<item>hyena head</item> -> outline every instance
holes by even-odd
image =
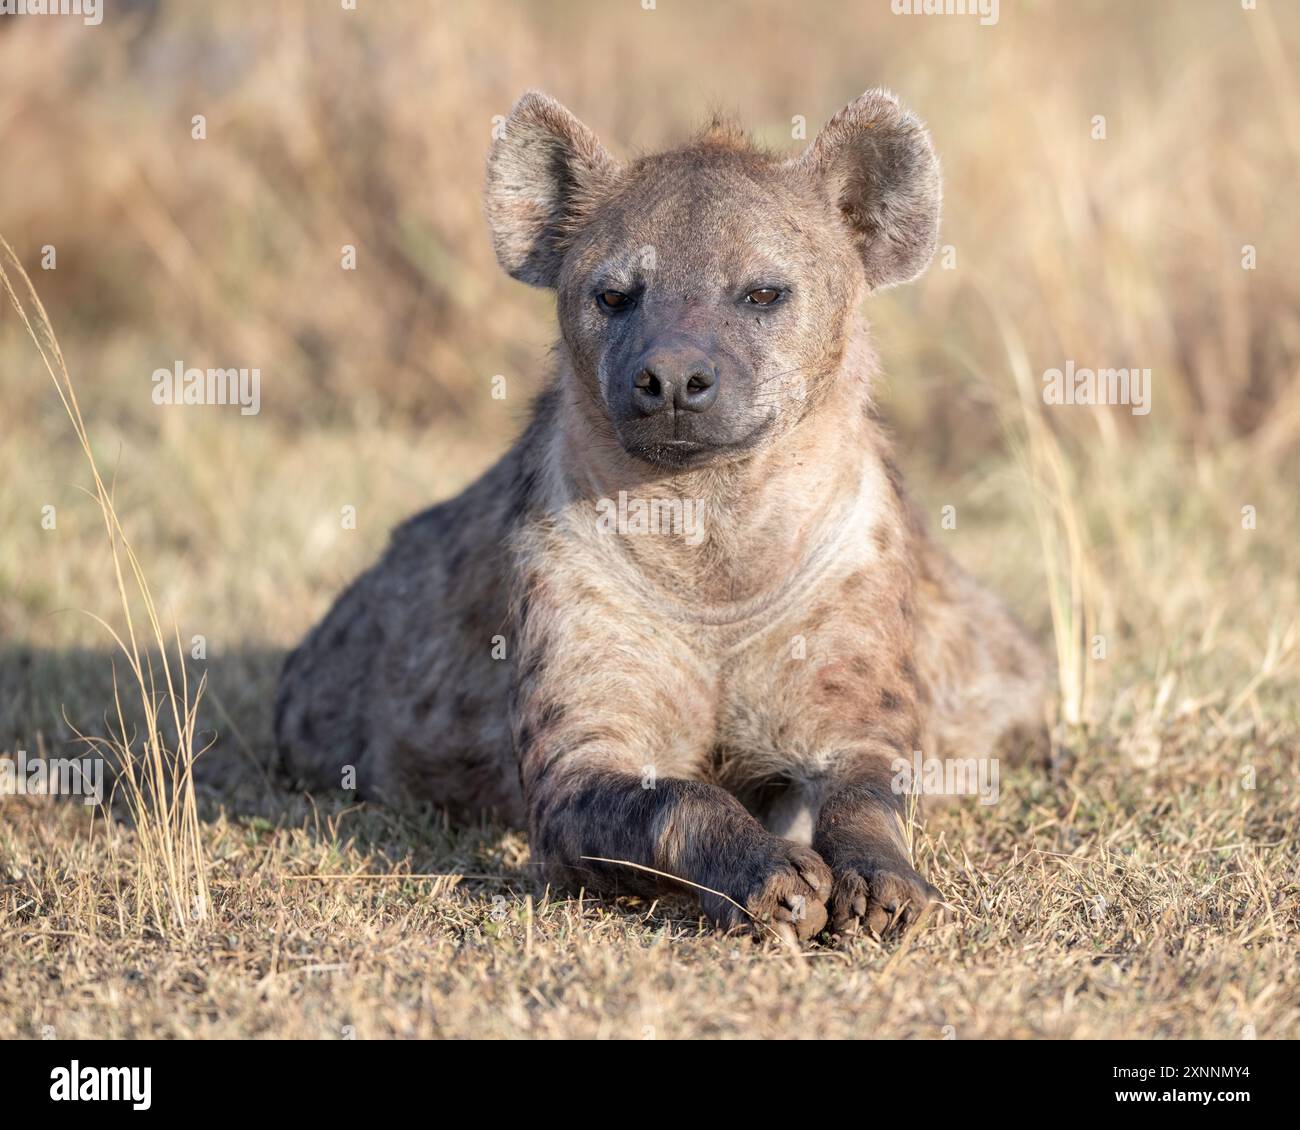
[[[936,243],[940,200],[938,166],[925,128],[886,91],[869,91],[840,111],[802,155],[788,160],[760,151],[731,128],[715,125],[689,146],[622,164],[609,155],[592,132],[562,106],[539,92],[524,94],[507,119],[488,160],[487,211],[498,258],[508,273],[524,282],[557,290],[559,324],[573,375],[607,418],[625,452],[649,463],[674,469],[737,456],[778,440],[819,405],[838,372],[862,292],[908,281],[925,269]]]

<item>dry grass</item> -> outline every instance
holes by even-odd
[[[1159,769],[1119,776],[1102,750],[1057,784],[1024,772],[1004,782],[1004,802],[991,813],[940,811],[918,841],[922,862],[955,909],[947,921],[888,949],[864,941],[846,952],[820,951],[799,961],[741,939],[713,938],[682,907],[612,906],[536,897],[520,838],[481,830],[449,833],[438,823],[249,790],[210,811],[204,839],[212,862],[213,926],[191,945],[167,944],[119,930],[112,879],[79,811],[24,802],[0,843],[7,871],[6,929],[14,942],[4,981],[0,1036],[35,1035],[47,1024],[60,1036],[346,1036],[572,1036],[598,1037],[815,1036],[1001,1037],[1282,1037],[1298,1031],[1293,892],[1296,814],[1252,801],[1282,790],[1289,750],[1263,738],[1256,797],[1237,792],[1229,769],[1237,753],[1209,755],[1194,724],[1166,746]],[[383,881],[293,881],[293,877],[356,871],[384,875]],[[402,870],[427,877],[394,880]]]
[[[125,693],[137,697],[142,727],[128,725],[114,663],[113,710],[106,737],[72,730],[86,752],[110,767],[115,787],[99,800],[119,800],[136,833],[126,853],[134,899],[132,917],[163,938],[191,937],[194,924],[206,918],[210,900],[193,777],[198,709],[207,675],[202,676],[191,695],[184,653],[177,635],[175,660],[168,659],[168,643],[147,579],[113,505],[111,492],[100,473],[74,387],[50,320],[30,280],[7,241],[0,234],[0,286],[39,353],[89,467],[109,549],[121,623],[117,628],[92,613],[92,618],[112,640],[132,679]],[[110,853],[110,871],[115,875],[121,827],[111,819],[104,823],[104,841]],[[163,713],[169,715],[174,741],[170,748],[164,732]],[[151,643],[156,650],[159,672],[147,648]],[[116,892],[119,902],[125,897],[121,885]]]
[[[76,803],[0,799],[0,1037],[19,1036],[462,1036],[1294,1036],[1300,1033],[1297,752],[1300,747],[1300,292],[1297,219],[1284,202],[1300,168],[1299,18],[1282,4],[1004,5],[999,26],[890,17],[881,5],[768,6],[760,34],[737,36],[735,8],[716,6],[437,4],[334,5],[174,6],[153,26],[0,26],[0,151],[29,177],[0,184],[0,222],[48,307],[81,396],[85,451],[21,322],[0,317],[0,751],[74,752],[79,732],[170,757],[215,743],[198,761],[187,881],[210,889],[203,919],[177,915],[165,879],[173,816],[145,808],[107,824]],[[997,806],[939,808],[915,836],[920,863],[953,907],[944,921],[900,943],[794,958],[702,931],[687,907],[556,901],[534,886],[519,836],[284,792],[270,776],[270,696],[281,655],[405,515],[473,479],[517,428],[550,337],[550,303],[496,273],[479,216],[479,173],[493,118],[528,84],[552,89],[623,151],[677,138],[718,101],[784,149],[795,113],[815,125],[863,86],[891,84],[932,123],[949,186],[944,235],[957,265],[871,302],[901,454],[926,508],[958,507],[953,552],[1009,597],[1061,662],[1063,716],[1057,774],[1004,770]],[[174,361],[263,368],[263,413],[153,407],[148,374]],[[1044,408],[1038,375],[1066,361],[1153,368],[1153,412]],[[208,658],[171,665],[177,713],[152,693],[114,700],[174,656],[173,619],[185,654],[202,634]],[[123,653],[85,611],[118,625],[124,597],[147,628]],[[138,591],[122,538],[127,535],[153,588]],[[358,245],[357,273],[337,269],[341,244]],[[192,114],[208,115],[208,141],[189,139]],[[494,373],[511,380],[506,403],[487,394]],[[38,270],[44,245],[57,246],[57,271]],[[1088,137],[1093,114],[1107,115],[1107,140]],[[340,528],[342,505],[357,506],[358,529]],[[1258,269],[1240,269],[1245,243],[1258,248]]]

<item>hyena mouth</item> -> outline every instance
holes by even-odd
[[[722,444],[714,444],[695,440],[670,439],[654,441],[632,441],[624,446],[628,453],[645,462],[661,467],[672,469],[686,469],[745,453],[752,446],[748,440]]]
[[[686,466],[707,460],[717,450],[712,446],[695,440],[671,439],[637,446],[637,450],[631,452],[644,460],[660,465],[673,466]]]
[[[719,440],[705,437],[657,436],[619,433],[620,442],[629,454],[653,465],[673,469],[684,469],[709,463],[742,457],[751,451],[771,428],[775,418],[769,415],[742,437]]]

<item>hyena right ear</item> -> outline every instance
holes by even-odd
[[[497,258],[510,276],[535,286],[554,287],[571,233],[615,175],[619,167],[594,134],[562,105],[539,91],[528,91],[515,104],[495,140],[487,163],[486,210]]]

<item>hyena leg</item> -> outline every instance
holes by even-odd
[[[848,936],[864,927],[881,936],[893,926],[902,927],[915,920],[929,904],[940,899],[937,891],[913,869],[904,832],[904,799],[893,791],[889,759],[876,752],[846,759],[827,788],[818,816],[812,844],[832,870],[834,881],[829,907],[831,931]]]
[[[552,877],[568,886],[609,891],[645,891],[653,878],[644,867],[686,882],[653,884],[660,889],[696,889],[705,912],[724,928],[759,920],[758,933],[797,942],[814,936],[824,925],[832,875],[809,846],[788,843],[766,831],[731,793],[705,780],[716,729],[717,673],[687,642],[625,613],[621,591],[607,599],[583,573],[580,592],[563,586],[572,571],[525,569],[516,582],[516,679],[511,698],[511,718],[533,851]]]
[[[661,778],[649,782],[631,773],[605,769],[569,770],[561,782],[541,782],[528,799],[534,842],[551,876],[566,885],[613,891],[663,890],[664,881],[632,864],[687,881],[696,890],[704,913],[724,928],[751,925],[760,936],[774,934],[792,946],[816,936],[827,923],[825,904],[831,890],[831,872],[811,848],[780,839],[766,831],[731,794],[712,784],[681,778]]]

